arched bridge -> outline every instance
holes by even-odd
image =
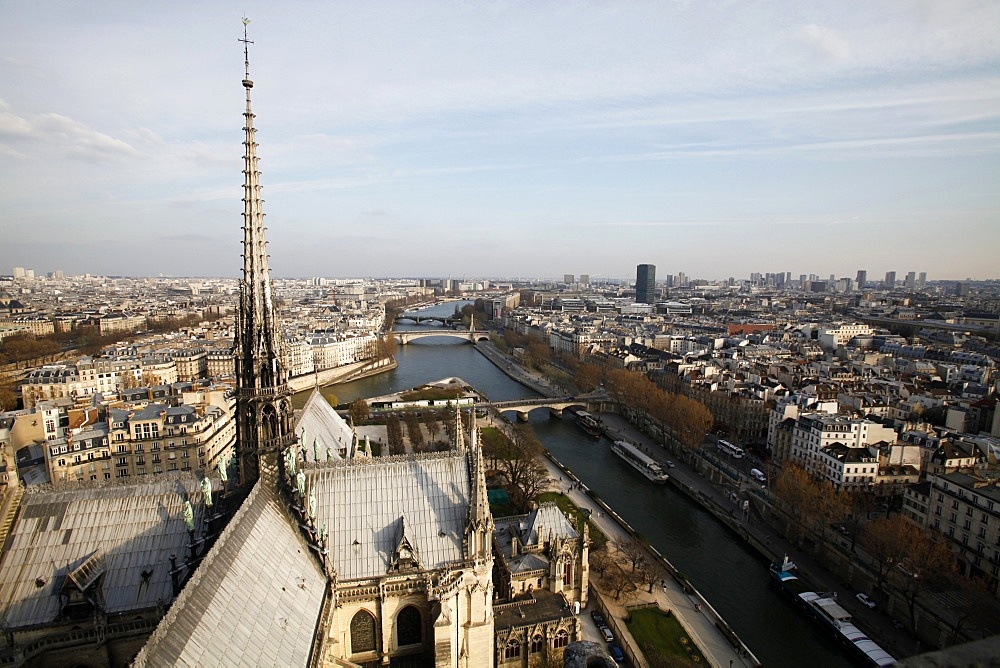
[[[392,331],[392,336],[396,338],[401,345],[406,345],[417,339],[429,337],[448,337],[460,339],[474,344],[479,341],[484,340],[489,340],[489,332],[484,330],[473,330],[433,329],[435,330],[411,331]]]
[[[462,323],[462,317],[448,316],[416,315],[418,314],[401,314],[395,318],[395,322],[399,322],[408,320],[413,322],[417,325],[424,323],[431,323],[435,322],[443,324]]]
[[[534,399],[522,399],[478,404],[478,406],[489,407],[501,412],[515,411],[519,421],[526,422],[531,411],[538,409],[547,409],[553,416],[562,417],[563,411],[572,407],[583,410],[597,412],[603,410],[606,404],[612,401],[605,392],[597,392],[586,395],[562,397],[554,397]]]

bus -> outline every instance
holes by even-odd
[[[718,449],[724,453],[731,455],[733,458],[738,459],[744,457],[744,450],[741,448],[725,440],[720,439],[717,445]]]

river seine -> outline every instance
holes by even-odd
[[[531,413],[531,423],[541,443],[642,534],[694,583],[766,666],[850,666],[838,647],[804,616],[768,585],[767,562],[748,548],[701,507],[670,486],[654,486],[610,453],[607,438],[594,443],[569,419],[550,418],[544,410]],[[398,368],[380,375],[331,388],[340,402],[392,393],[445,377],[458,376],[495,401],[538,396],[534,392],[511,380],[471,346],[454,338],[425,338],[397,349]],[[424,315],[451,315],[455,304],[444,304],[420,312]],[[398,329],[417,329],[415,325],[398,325]]]

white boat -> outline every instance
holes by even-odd
[[[653,482],[657,484],[665,484],[669,477],[658,462],[644,453],[639,447],[627,441],[619,440],[613,443],[611,447],[612,451]]]

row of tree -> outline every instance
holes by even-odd
[[[646,416],[669,431],[679,444],[687,450],[692,452],[700,448],[706,433],[712,428],[713,422],[712,416],[703,404],[683,395],[669,393],[662,390],[643,373],[622,369],[610,371],[604,375],[604,384],[608,394],[622,404],[627,411],[634,411]]]
[[[837,489],[829,482],[816,479],[800,466],[788,462],[771,486],[771,492],[791,520],[790,537],[796,540],[809,536],[814,545],[823,545],[828,528],[835,526],[850,527],[850,550],[856,553],[856,546],[860,545],[859,557],[867,557],[874,578],[873,595],[885,602],[892,593],[899,595],[906,604],[911,630],[916,630],[918,602],[921,596],[947,588],[958,593],[948,615],[952,625],[953,643],[967,621],[987,614],[994,607],[986,583],[982,579],[965,577],[959,568],[955,556],[948,548],[942,536],[911,521],[899,513],[867,520],[872,501],[863,493],[849,493]]]

